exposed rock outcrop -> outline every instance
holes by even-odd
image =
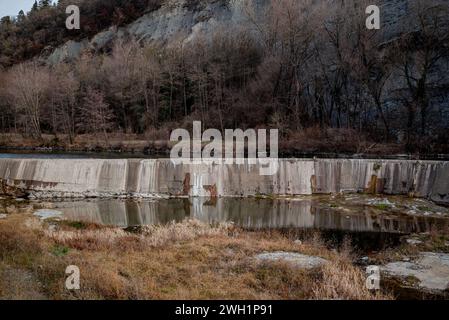
[[[200,36],[208,37],[214,32],[221,29],[228,31],[237,26],[241,26],[248,21],[245,11],[247,7],[261,17],[270,0],[253,0],[248,2],[240,0],[193,1],[187,0],[168,0],[157,10],[148,13],[126,26],[118,28],[112,27],[94,36],[91,40],[85,39],[81,42],[69,41],[53,51],[45,61],[50,64],[56,64],[64,61],[68,61],[78,58],[84,50],[91,50],[95,52],[106,50],[116,40],[133,38],[139,41],[161,43],[167,45],[191,41]]]
[[[320,267],[327,263],[328,261],[320,257],[310,256],[302,254],[291,252],[284,252],[281,251],[277,252],[271,252],[259,254],[255,256],[255,259],[261,262],[267,263],[280,262],[289,264],[296,268],[301,269],[312,269]]]
[[[70,41],[58,48],[48,57],[47,62],[53,64],[77,58],[83,50],[101,51],[111,44],[114,40],[132,37],[140,41],[150,42],[155,41],[165,44],[188,42],[200,37],[208,37],[216,31],[222,29],[228,32],[249,23],[248,12],[252,12],[251,17],[262,21],[266,18],[265,14],[270,3],[270,0],[222,0],[202,1],[180,0],[166,0],[159,9],[145,14],[135,21],[126,26],[118,28],[112,27],[94,36],[90,41],[86,39],[80,42]],[[408,0],[394,0],[381,3],[382,20],[382,28],[385,41],[391,40],[403,31],[399,28],[400,22],[407,14],[408,6]],[[246,26],[254,28],[253,23]]]
[[[226,33],[231,33],[241,28],[249,30],[257,30],[253,20],[261,27],[268,20],[267,15],[269,11],[270,0],[220,0],[202,1],[180,0],[167,0],[156,10],[144,14],[139,18],[126,26],[118,27],[113,26],[99,33],[92,38],[79,41],[69,41],[52,52],[43,52],[41,59],[51,65],[77,59],[86,51],[96,53],[109,51],[115,41],[134,39],[140,42],[149,43],[157,43],[167,46],[173,45],[178,47],[183,44],[199,39],[209,40],[214,33],[222,30]],[[381,31],[383,47],[387,47],[404,32],[409,33],[417,29],[413,24],[413,19],[409,18],[410,9],[414,1],[404,0],[378,1],[381,11]],[[432,72],[427,77],[429,83],[441,83],[438,87],[433,88],[429,96],[428,120],[432,117],[448,117],[449,98],[446,92],[449,83],[447,58],[437,61],[434,69],[440,72]],[[385,85],[385,91],[390,93],[385,97],[385,109],[392,119],[396,117],[394,113],[401,109],[397,101],[408,91],[399,70],[394,70]],[[255,40],[260,39],[260,35],[256,35]],[[247,12],[251,12],[251,20]],[[360,14],[365,14],[363,9]],[[441,115],[438,110],[443,110]]]
[[[388,264],[382,268],[383,272],[390,276],[398,277],[404,279],[406,286],[417,286],[418,288],[430,291],[442,291],[449,290],[449,254],[429,252],[422,252],[416,260],[411,262],[393,262]]]
[[[80,57],[83,51],[89,47],[89,40],[84,40],[79,42],[71,40],[67,42],[62,46],[57,48],[48,56],[46,62],[53,65],[63,62],[71,61]]]

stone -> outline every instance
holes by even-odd
[[[362,256],[364,257],[360,257],[357,261],[358,266],[359,265],[368,266],[370,264],[370,260],[368,256]]]
[[[47,63],[51,65],[55,65],[63,62],[67,62],[75,60],[79,58],[84,50],[88,48],[89,43],[86,39],[80,42],[71,40],[67,41],[64,45],[54,50],[52,54],[47,58]]]
[[[411,245],[415,245],[422,244],[422,241],[417,239],[409,238],[411,239],[406,239],[406,242]]]
[[[105,48],[109,46],[116,36],[116,32],[115,27],[111,27],[111,28],[105,31],[99,33],[93,37],[89,44],[93,50],[98,51],[104,50]]]
[[[327,260],[319,257],[306,255],[292,252],[287,252],[280,251],[276,252],[269,252],[256,255],[254,258],[260,262],[284,262],[293,266],[300,269],[311,269],[320,267],[327,263]]]
[[[5,214],[0,214],[0,219],[6,219],[7,215]]]
[[[408,261],[394,262],[390,263],[381,268],[382,272],[388,276],[396,277],[405,281],[408,278],[416,278],[418,281],[417,286],[421,289],[432,291],[443,291],[449,289],[449,254],[443,253],[425,252],[421,252],[415,261],[406,262]]]
[[[63,213],[60,211],[48,209],[41,209],[34,212],[34,215],[40,217],[42,221],[43,220],[53,218],[58,218],[62,217]]]

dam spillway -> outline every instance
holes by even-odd
[[[449,162],[442,161],[392,160],[349,159],[277,159],[278,169],[276,174],[269,176],[259,175],[259,164],[206,164],[173,164],[170,159],[0,159],[0,193],[13,189],[24,190],[30,197],[43,198],[101,197],[139,197],[143,198],[160,197],[241,197],[265,195],[281,195],[290,196],[301,195],[364,192],[391,195],[406,195],[428,199],[441,204],[449,204]]]

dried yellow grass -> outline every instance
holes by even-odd
[[[105,228],[90,230],[49,230],[45,231],[46,236],[59,244],[70,246],[80,249],[87,248],[96,249],[105,248],[109,248],[122,245],[126,242],[142,247],[156,247],[175,242],[186,241],[190,241],[200,237],[222,235],[227,234],[234,226],[229,223],[223,223],[213,226],[196,220],[192,219],[179,223],[173,222],[166,225],[143,226],[138,235],[118,228]]]
[[[33,296],[54,299],[390,299],[390,296],[371,292],[365,288],[365,278],[362,270],[353,265],[349,247],[339,251],[329,250],[317,235],[299,245],[277,232],[247,232],[228,224],[211,225],[194,220],[160,226],[147,226],[137,233],[131,233],[118,228],[92,226],[79,230],[61,223],[55,230],[36,218],[17,216],[0,221],[0,253],[4,257],[0,269],[23,270],[24,274],[31,275],[26,285],[2,279],[9,273],[0,272],[0,298],[10,298],[15,286],[30,288],[23,298]],[[255,262],[254,255],[268,251],[287,251],[319,256],[331,261],[320,270],[298,270],[286,264],[261,265]],[[81,273],[81,291],[67,291],[64,287],[66,266],[73,264],[79,266]],[[55,249],[65,248],[62,254],[55,254]],[[34,281],[36,285],[30,285],[29,281]]]

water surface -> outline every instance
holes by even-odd
[[[124,228],[144,225],[165,224],[174,221],[178,222],[188,219],[197,219],[206,223],[232,222],[247,229],[282,229],[289,228],[348,231],[353,232],[406,233],[423,232],[449,225],[449,210],[422,199],[412,199],[404,197],[376,197],[361,195],[350,195],[337,197],[327,196],[308,196],[280,199],[258,198],[204,198],[143,200],[101,199],[58,201],[47,203],[34,203],[35,208],[44,207],[62,212],[65,219],[120,227]]]

